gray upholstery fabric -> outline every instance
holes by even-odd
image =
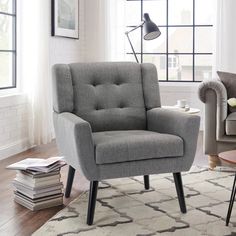
[[[217,101],[220,106],[222,102],[226,104],[227,104],[227,92],[224,86],[220,80],[216,79],[208,79],[210,80],[205,80],[199,85],[198,94],[201,101],[205,103],[206,102],[206,98],[207,90],[213,90],[217,95]]]
[[[227,93],[226,89],[221,81],[217,79],[212,79],[208,80],[202,82],[199,87],[199,97],[202,102],[205,103],[205,112],[204,145],[204,153],[211,155],[217,155],[218,153],[232,149],[235,147],[236,138],[232,136],[226,136],[225,123],[227,116],[228,111],[227,110]]]
[[[158,80],[155,68],[151,64],[123,63],[79,63],[67,65],[54,65],[53,91],[54,95],[54,124],[57,143],[61,154],[65,156],[67,163],[76,169],[80,169],[89,181],[102,179],[162,173],[187,171],[191,166],[196,149],[196,144],[198,135],[199,117],[169,111],[154,107],[160,107],[160,99],[158,85],[153,82]],[[108,140],[107,133],[111,134],[112,132],[121,134],[126,131],[129,135],[118,138],[116,142]],[[148,127],[152,134],[148,135],[142,135]],[[112,150],[112,156],[108,156],[107,149]],[[159,158],[153,158],[153,154],[164,156]],[[93,131],[100,131],[104,134],[99,137],[99,133]],[[125,153],[129,152],[128,155],[121,156],[121,152]],[[113,163],[106,163],[112,159]],[[103,145],[108,142],[109,146]],[[137,160],[144,157],[144,160]],[[126,145],[123,140],[127,140]],[[98,152],[100,156],[97,160]],[[170,157],[167,155],[175,155]]]
[[[190,167],[194,159],[196,148],[199,129],[200,121],[200,117],[196,115],[189,115],[184,113],[161,108],[156,108],[148,111],[147,114],[148,126],[148,130],[157,132],[161,133],[170,134],[178,136],[182,138],[184,142],[184,153],[183,157],[185,160],[183,165]]]
[[[217,73],[220,79],[224,85],[224,87],[226,88],[227,94],[227,99],[235,97],[236,99],[236,74],[235,74],[224,72],[217,71]],[[228,105],[230,113],[231,112],[235,112],[236,110],[236,108],[229,106]]]
[[[100,131],[113,130],[140,129],[146,129],[146,115],[143,95],[141,71],[140,65],[133,63],[94,63],[90,64],[86,63],[81,63],[79,64],[71,64],[70,66],[74,91],[74,113],[89,122],[94,132]]]
[[[92,136],[91,128],[88,122],[85,121],[79,117],[71,113],[64,112],[59,114],[54,112],[53,116],[54,120],[54,124],[57,144],[61,153],[65,156],[67,162],[76,169],[80,168],[84,174],[88,179],[95,174],[93,172],[96,168],[96,164],[94,158],[94,146]]]
[[[53,77],[52,81],[53,85],[53,107],[54,111],[59,112],[72,112],[74,107],[73,98],[73,89],[71,76],[70,71],[70,69],[68,65],[60,64],[53,66]]]
[[[147,175],[163,173],[172,173],[177,172],[188,171],[191,166],[192,165],[185,164],[186,158],[180,157],[170,157],[166,158],[150,159],[146,160],[134,161],[118,163],[99,165],[97,165],[97,169],[93,176],[92,180],[99,180],[115,178],[129,177],[143,175]],[[96,174],[98,174],[97,176],[96,178]]]
[[[94,146],[91,129],[88,123],[72,113],[62,113],[58,114],[54,112],[54,125],[55,127],[57,144],[61,154],[65,156],[67,163],[76,169],[80,169],[87,179],[91,181],[94,180],[101,180],[105,179],[150,174],[187,171],[190,167],[188,164],[192,162],[192,158],[185,155],[182,157],[169,157],[136,161],[98,165],[96,164],[95,159]]]
[[[95,153],[96,163],[99,164],[116,163],[121,162],[142,160],[155,158],[168,157],[177,157],[183,155],[183,140],[179,137],[174,135],[166,134],[162,134],[154,132],[143,130],[132,130],[130,131],[115,131],[97,132],[93,133],[93,138],[95,146]]]
[[[229,135],[236,135],[236,112],[232,112],[234,113],[229,114],[226,120],[226,134]]]
[[[216,115],[216,137],[214,137],[218,140],[221,140],[225,134],[225,120],[227,116],[227,94],[226,90],[224,86],[220,80],[212,79],[211,80],[207,80],[201,83],[198,90],[199,94],[199,98],[205,103],[207,103],[206,98],[207,93],[212,90],[215,94],[216,101],[216,105],[217,109],[216,114],[211,114],[206,110],[205,117],[206,115],[206,120],[204,121],[208,122],[208,113],[211,118],[210,117],[209,122],[212,122],[212,116]],[[208,106],[205,106],[205,108],[208,108]]]
[[[147,63],[142,63],[141,66],[143,81],[143,86],[144,98],[146,109],[150,109],[159,107],[161,106],[161,102],[159,90],[159,86],[157,82],[158,81],[157,77],[157,73],[155,65]]]

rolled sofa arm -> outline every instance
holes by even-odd
[[[226,103],[226,113],[227,111],[227,92],[225,87],[221,81],[217,79],[210,79],[204,81],[200,84],[198,89],[198,93],[200,100],[204,103],[206,103],[206,96],[208,91],[211,90],[215,92],[217,96],[217,105],[225,105]]]
[[[205,105],[205,153],[210,154],[217,154],[216,141],[224,141],[225,131],[225,120],[227,117],[227,92],[225,87],[221,81],[217,79],[211,79],[202,82],[199,86],[198,93],[200,99]]]
[[[80,168],[85,176],[88,180],[92,180],[96,174],[97,171],[94,154],[94,146],[93,142],[91,129],[90,124],[79,117],[72,113],[67,112],[59,113],[54,112],[53,115],[54,124],[57,144],[60,151],[65,157],[68,164],[77,169]]]
[[[188,170],[191,166],[193,162],[196,150],[200,121],[200,117],[196,115],[192,115],[176,111],[172,111],[167,109],[161,108],[155,108],[148,111],[147,114],[148,126],[148,130],[163,133],[171,134],[176,135],[182,138],[184,142],[184,157],[186,160],[182,163],[186,168],[184,169]]]

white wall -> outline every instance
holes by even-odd
[[[0,96],[0,160],[15,154],[23,151],[29,148],[28,135],[27,125],[28,121],[27,110],[27,97],[18,90],[16,94],[14,89],[14,95],[10,95]],[[70,39],[57,37],[50,37],[50,64],[52,65],[56,63],[70,63],[84,60],[84,53],[85,49],[84,44],[85,39],[84,30],[84,0],[80,0],[79,28],[79,40]],[[18,3],[18,11],[21,9]],[[18,19],[21,13],[21,12],[18,12]],[[18,81],[20,81],[20,74],[18,77]],[[50,25],[50,18],[48,22]]]
[[[85,6],[84,1],[86,0],[80,0],[79,3],[79,40],[65,38],[59,37],[51,37],[50,40],[50,61],[51,65],[53,65],[57,63],[71,63],[80,61],[84,61],[85,53],[85,39],[84,28]]]
[[[14,95],[10,96],[0,97],[0,156],[0,160],[8,156],[22,151],[28,149],[28,144],[27,121],[28,120],[27,113],[27,108],[26,97],[22,95]]]

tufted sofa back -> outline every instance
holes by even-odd
[[[112,130],[146,129],[146,110],[160,106],[160,100],[156,69],[154,65],[150,64],[140,64],[129,62],[103,62],[101,63],[77,63],[66,65],[64,64],[54,65],[53,70],[53,98],[54,111],[58,113],[65,112],[72,112],[90,123],[93,132]]]

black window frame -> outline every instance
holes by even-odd
[[[11,17],[12,17],[12,49],[0,49],[0,53],[12,53],[12,84],[11,86],[1,87],[0,86],[0,90],[8,89],[12,89],[17,87],[17,0],[12,0],[12,13],[0,11],[0,15],[5,15]]]
[[[140,60],[142,64],[143,62],[143,55],[165,55],[166,57],[166,80],[161,80],[159,79],[160,82],[172,82],[185,83],[185,82],[189,83],[195,82],[193,83],[198,83],[202,82],[199,80],[195,80],[195,68],[196,70],[195,57],[197,55],[213,55],[213,52],[203,52],[205,53],[197,52],[195,51],[196,39],[196,28],[207,27],[213,27],[213,24],[200,24],[196,25],[195,22],[196,15],[195,8],[195,4],[197,0],[188,0],[193,2],[193,14],[192,18],[193,24],[180,24],[170,25],[169,22],[169,0],[165,0],[166,2],[166,25],[158,25],[158,22],[154,22],[161,28],[166,28],[166,52],[164,53],[144,53],[143,50],[143,32],[141,29],[141,36],[140,34],[141,40],[141,53],[137,52],[136,54],[140,56]],[[172,27],[178,28],[183,27],[192,27],[193,33],[193,48],[192,52],[188,53],[175,52],[171,53],[169,51],[169,28],[171,28]],[[192,80],[171,80],[167,77],[169,77],[169,72],[168,61],[169,55],[188,55],[192,56]],[[143,16],[144,12],[143,9],[143,5],[145,1],[159,1],[157,0],[125,0],[128,1],[133,1],[140,2],[141,6],[141,10],[140,15],[141,16],[140,20],[143,21]],[[128,25],[125,27],[129,28],[133,28],[136,26]],[[126,52],[127,55],[133,55],[133,53],[131,52]]]

